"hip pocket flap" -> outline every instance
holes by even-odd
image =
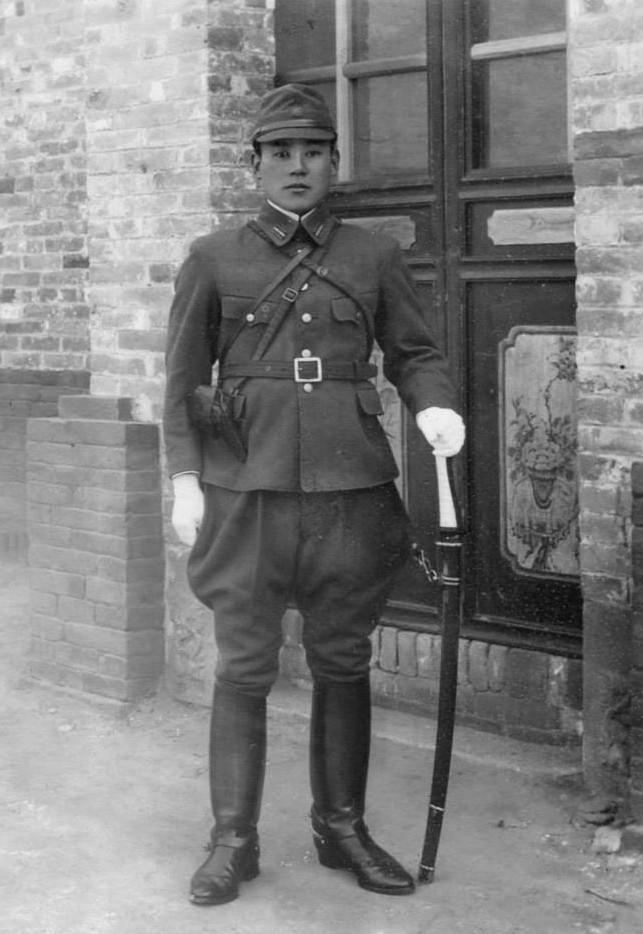
[[[357,389],[357,396],[360,407],[365,414],[375,416],[383,415],[383,406],[378,392],[374,387],[370,389]]]

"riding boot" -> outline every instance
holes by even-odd
[[[266,699],[239,693],[217,685],[214,691],[210,736],[210,784],[212,811],[216,822],[211,835],[210,855],[194,874],[191,883],[191,901],[200,905],[225,904],[239,895],[239,882],[255,878],[259,873],[259,843],[257,831],[265,771],[266,749]]]
[[[310,775],[313,804],[311,815],[314,841],[320,863],[326,867],[352,870],[362,888],[382,894],[397,895],[410,894],[415,888],[412,877],[394,858],[373,841],[364,822],[365,799],[370,747],[370,681],[366,678],[355,683],[316,682],[313,689],[310,754]]]

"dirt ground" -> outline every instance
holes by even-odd
[[[314,857],[308,825],[306,693],[277,690],[270,712],[270,755],[261,825],[262,857],[260,878],[242,885],[242,898],[225,906],[205,908],[191,905],[186,896],[191,873],[202,858],[209,827],[206,750],[207,710],[180,705],[163,693],[123,718],[79,699],[24,681],[25,657],[28,647],[28,592],[21,568],[0,567],[1,730],[0,763],[0,933],[18,934],[203,934],[218,931],[228,934],[516,934],[636,934],[643,932],[643,868],[640,855],[624,853],[600,854],[592,851],[593,832],[573,819],[578,799],[578,753],[526,745],[459,728],[450,790],[435,882],[402,899],[373,895],[358,888],[351,874],[322,868]],[[423,833],[434,723],[408,715],[377,711],[367,819],[373,836],[416,873]]]

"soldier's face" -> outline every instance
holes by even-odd
[[[295,139],[285,139],[260,143],[260,154],[254,153],[252,166],[267,198],[278,206],[301,215],[309,211],[327,194],[339,163],[339,153],[330,141]]]

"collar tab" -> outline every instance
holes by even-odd
[[[332,216],[323,204],[318,205],[298,220],[269,203],[265,202],[256,220],[258,224],[271,241],[280,247],[290,242],[298,229],[299,222],[316,244],[323,245],[328,239],[331,232],[340,222]]]

